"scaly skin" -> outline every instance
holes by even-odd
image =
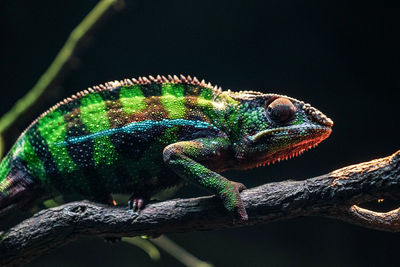
[[[224,91],[189,76],[173,77],[151,77],[112,82],[85,90],[59,103],[43,114],[24,131],[0,165],[0,213],[19,207],[29,206],[37,199],[45,199],[60,194],[76,194],[101,202],[109,202],[111,193],[132,194],[131,208],[140,209],[145,200],[164,189],[182,184],[187,181],[199,185],[220,197],[226,209],[242,220],[247,220],[247,214],[239,193],[246,188],[242,184],[230,181],[218,173],[228,169],[245,169],[271,163],[294,156],[319,143],[330,135],[333,122],[319,111],[307,104],[286,96],[248,91],[236,92]]]

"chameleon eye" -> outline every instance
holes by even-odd
[[[268,105],[267,110],[267,112],[270,118],[274,121],[278,123],[282,123],[286,122],[291,119],[292,119],[296,111],[295,107],[291,101],[285,98],[281,97],[276,99]]]

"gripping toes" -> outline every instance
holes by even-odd
[[[129,200],[128,202],[129,208],[133,210],[135,212],[139,211],[143,209],[146,203],[145,199],[143,198],[138,197],[134,197],[132,196]]]
[[[238,199],[237,203],[235,207],[235,213],[238,218],[243,221],[247,221],[248,220],[248,216],[242,199],[241,198],[239,194],[238,195]],[[236,182],[231,181],[231,183],[235,188],[235,190],[239,193],[248,188],[244,185],[244,184]]]
[[[242,200],[240,200],[240,202],[235,207],[235,216],[237,216],[239,220],[243,221],[247,221],[248,220],[248,216]]]
[[[220,196],[223,201],[224,205],[226,209],[232,212],[236,218],[242,221],[247,221],[248,217],[243,201],[240,196],[239,192],[247,188],[243,185],[243,184],[235,182],[230,182],[232,186],[230,186],[224,190]]]

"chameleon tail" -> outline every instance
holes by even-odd
[[[31,203],[34,198],[34,190],[32,190],[35,184],[33,180],[22,163],[17,160],[12,160],[8,157],[3,159],[0,165],[0,218],[12,211],[21,208],[25,207]]]

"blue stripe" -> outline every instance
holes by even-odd
[[[99,137],[109,136],[113,134],[120,133],[134,134],[136,132],[145,131],[150,129],[155,126],[163,126],[169,128],[175,126],[190,126],[201,129],[207,129],[211,128],[217,131],[217,128],[209,123],[197,120],[175,119],[164,119],[160,121],[148,120],[140,122],[133,122],[125,126],[119,128],[115,128],[104,130],[91,134],[79,137],[71,137],[63,142],[55,143],[56,146],[81,143]]]

